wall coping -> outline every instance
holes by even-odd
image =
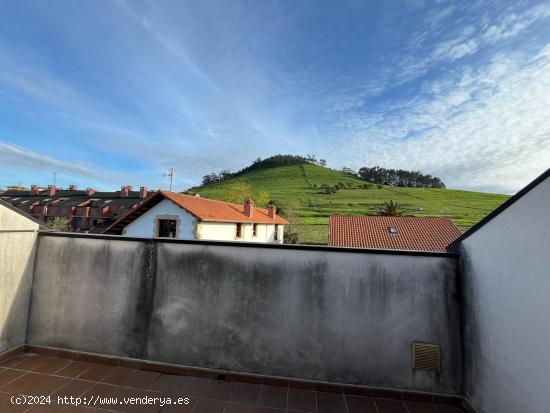
[[[339,247],[323,245],[293,244],[265,243],[255,242],[233,241],[195,240],[174,239],[162,238],[130,237],[121,235],[99,234],[65,232],[39,231],[39,237],[55,237],[97,239],[124,241],[165,243],[235,247],[259,248],[306,251],[353,253],[407,256],[423,256],[441,258],[452,258],[457,259],[461,255],[457,252],[442,252],[380,249],[345,247]]]

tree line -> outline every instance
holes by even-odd
[[[204,176],[202,180],[202,185],[206,185],[212,183],[225,181],[225,180],[237,177],[241,175],[254,170],[285,166],[295,165],[307,163],[316,164],[322,166],[326,166],[326,160],[322,159],[317,159],[316,155],[309,155],[305,156],[284,154],[278,154],[262,160],[259,156],[251,165],[250,165],[236,172],[232,172],[229,170],[223,170],[218,173],[211,173]]]
[[[376,166],[372,167],[362,167],[356,172],[348,168],[343,168],[344,172],[356,175],[375,184],[387,185],[399,187],[433,188],[444,188],[446,187],[444,183],[439,177],[435,177],[429,174],[424,174],[419,171],[411,171],[400,169],[388,169]]]

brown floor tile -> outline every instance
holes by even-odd
[[[3,412],[14,413],[19,413],[24,411],[30,407],[23,404],[19,405],[12,403],[11,399],[12,395],[7,393],[0,392],[0,412],[5,413]]]
[[[70,397],[70,396],[77,397],[83,395],[87,391],[95,384],[94,382],[79,380],[71,380],[69,383],[54,392],[51,396]]]
[[[256,413],[257,406],[255,405],[248,404],[232,403],[228,403],[223,412],[226,413]]]
[[[11,382],[26,374],[24,371],[19,371],[7,369],[6,369],[0,372],[0,391],[5,386]]]
[[[48,361],[34,370],[34,372],[48,374],[54,374],[61,370],[72,362],[72,360],[54,357],[50,357]]]
[[[439,413],[462,413],[465,411],[456,407],[437,404],[433,406],[435,406],[438,412]]]
[[[26,360],[29,356],[22,354],[23,355],[18,355],[6,360],[1,363],[0,362],[0,367],[13,367],[13,366]]]
[[[342,394],[322,392],[317,392],[317,409],[318,413],[347,413],[346,409],[346,405]]]
[[[232,382],[218,381],[212,380],[208,385],[204,394],[205,398],[216,400],[227,401],[229,400],[232,392]]]
[[[91,363],[80,361],[74,361],[69,364],[64,368],[55,374],[60,376],[72,378],[76,378],[81,375],[91,367]]]
[[[39,396],[46,396],[51,394],[65,385],[69,383],[71,379],[61,377],[53,376],[48,376],[45,380],[31,387],[24,392],[28,395]]]
[[[99,380],[100,382],[115,385],[122,385],[126,380],[128,376],[133,374],[138,370],[122,367],[113,367],[104,377]]]
[[[170,375],[165,374],[160,376],[148,389],[160,391],[164,393],[169,395],[177,393],[179,388],[182,384],[184,378],[182,376]]]
[[[49,357],[41,355],[34,355],[27,357],[27,359],[19,362],[12,367],[20,370],[32,371],[49,361]]]
[[[399,400],[388,399],[374,398],[375,403],[379,413],[408,413],[403,402]]]
[[[287,410],[261,406],[257,406],[256,409],[256,413],[285,413],[286,411]]]
[[[371,397],[355,396],[345,396],[348,413],[377,413],[377,410],[375,406],[374,402]]]
[[[70,406],[66,408],[65,408],[60,412],[63,413],[95,413],[99,411],[98,409],[90,407],[82,406]]]
[[[131,387],[145,389],[149,388],[153,383],[157,381],[160,376],[160,373],[151,371],[138,370],[132,374],[128,375],[123,385],[127,387]]]
[[[196,406],[193,410],[193,413],[222,413],[227,403],[226,402],[204,399],[199,399]]]
[[[314,391],[298,389],[293,388],[289,388],[288,399],[288,403],[287,408],[290,410],[297,410],[311,412],[316,412],[316,395]]]
[[[214,380],[204,378],[200,378],[188,376],[184,376],[182,379],[181,384],[177,392],[181,397],[186,397],[191,396],[202,397],[205,393],[207,388]]]
[[[100,383],[95,383],[92,387],[87,390],[83,395],[83,397],[92,398],[98,397],[105,398],[113,397],[118,392],[119,388],[118,386],[108,384]]]
[[[116,368],[111,365],[99,364],[95,363],[91,363],[90,368],[77,377],[82,380],[99,381],[102,379],[113,370]]]
[[[63,406],[52,405],[48,406],[35,406],[29,410],[25,411],[25,413],[59,413],[67,406]]]
[[[247,383],[233,382],[233,390],[230,397],[231,402],[246,404],[257,404],[258,402],[260,390],[260,385]]]
[[[416,402],[412,401],[405,401],[405,404],[409,413],[438,413],[433,404],[429,403]]]
[[[47,379],[49,376],[41,374],[35,373],[28,373],[12,381],[6,385],[2,387],[3,391],[15,394],[23,394],[29,389]]]
[[[287,400],[288,392],[288,387],[271,386],[263,385],[261,387],[259,400],[258,404],[262,406],[280,409],[286,409]]]

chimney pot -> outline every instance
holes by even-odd
[[[72,183],[69,187],[69,191],[70,190],[72,191],[77,190],[77,185],[73,184]]]
[[[48,185],[47,190],[47,194],[48,196],[52,196],[55,195],[56,191],[56,187],[52,185]]]
[[[39,185],[32,185],[31,188],[31,195],[38,195],[40,190],[40,189]]]
[[[276,209],[277,209],[275,205],[273,204],[268,204],[267,209],[269,218],[275,218],[276,214]]]
[[[86,195],[90,197],[94,195],[96,191],[94,188],[87,188],[86,191]]]
[[[254,203],[252,199],[249,198],[245,200],[244,205],[244,214],[249,217],[251,218],[253,217],[254,207]]]
[[[147,187],[140,187],[140,199],[141,197],[143,199],[147,197],[148,191]]]
[[[120,196],[123,197],[128,197],[129,195],[129,193],[132,187],[130,186],[122,186],[121,188],[121,192]]]

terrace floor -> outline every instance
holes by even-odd
[[[153,371],[29,353],[22,353],[2,362],[0,366],[0,412],[7,412],[128,412],[257,413],[309,412],[318,413],[459,413],[464,411],[457,407],[429,402],[430,396],[419,394],[419,401],[383,398],[383,389],[374,395],[373,391],[353,394],[318,391],[304,388],[211,379],[203,377],[166,374]],[[43,405],[13,404],[11,398],[18,395],[33,396],[34,402],[43,401]],[[58,404],[58,397],[79,397],[81,403],[88,404],[92,407]],[[161,400],[166,402],[168,397],[173,402],[185,403],[184,398],[188,398],[189,404],[161,406]],[[158,398],[147,405],[138,405],[137,398]]]

